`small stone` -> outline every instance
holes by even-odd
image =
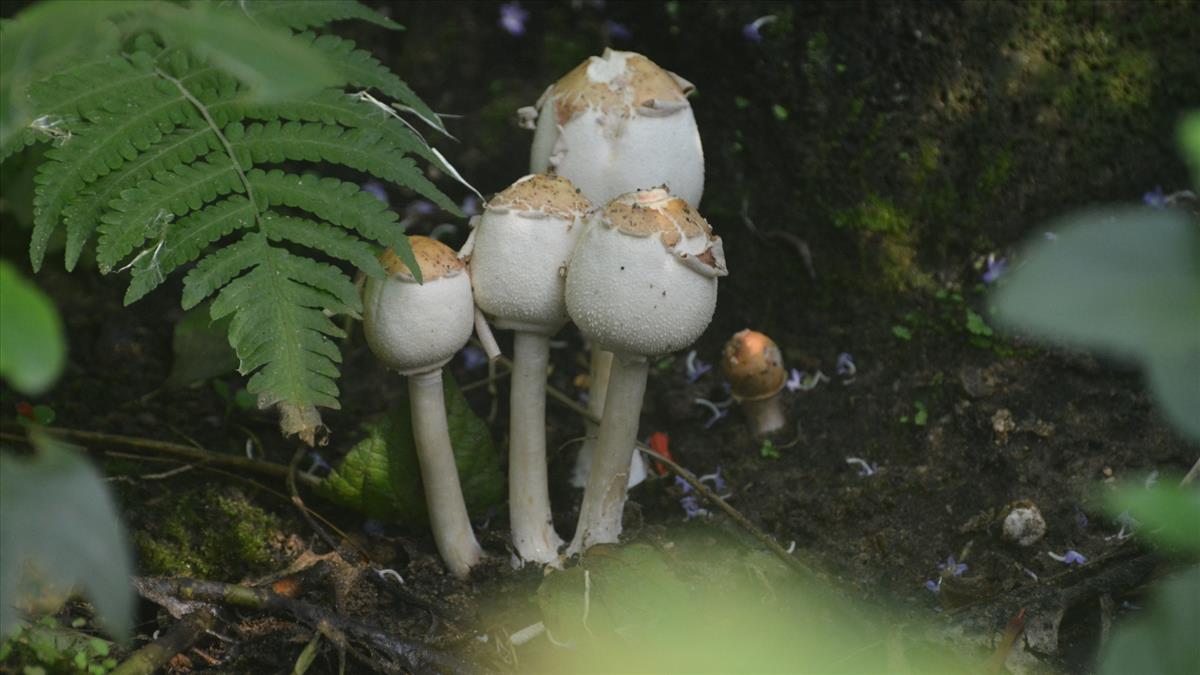
[[[1005,517],[1003,524],[1003,534],[1006,539],[1021,546],[1029,546],[1040,540],[1046,534],[1046,523],[1037,506],[1030,502],[1021,502],[1014,506]]]
[[[996,435],[995,442],[999,445],[1003,445],[1007,440],[1008,434],[1016,430],[1017,427],[1012,412],[1005,408],[1001,408],[994,413],[991,420],[993,429]]]

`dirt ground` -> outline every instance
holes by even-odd
[[[1187,174],[1173,150],[1173,124],[1180,111],[1200,101],[1200,66],[1185,36],[1200,34],[1200,20],[1190,3],[899,4],[895,3],[526,3],[531,15],[522,37],[498,31],[496,3],[411,3],[387,7],[408,32],[395,36],[344,23],[338,30],[370,47],[437,110],[464,115],[449,122],[458,139],[437,144],[485,195],[525,173],[530,135],[514,126],[513,113],[569,68],[607,45],[639,51],[698,85],[694,105],[708,161],[703,212],[724,240],[731,275],[721,282],[716,316],[694,349],[701,362],[717,363],[723,341],[745,326],[769,333],[793,368],[828,377],[809,389],[783,392],[790,427],[767,449],[749,434],[736,408],[708,427],[711,411],[695,400],[726,400],[718,368],[689,383],[685,353],[652,368],[639,436],[667,433],[674,459],[698,475],[721,471],[732,506],[774,539],[826,573],[853,600],[889,608],[907,620],[983,621],[969,629],[996,635],[1032,594],[1097,572],[1072,571],[1047,553],[1078,552],[1106,571],[1140,554],[1097,502],[1105,486],[1187,471],[1198,451],[1167,428],[1135,369],[1088,355],[1049,349],[990,327],[983,276],[988,255],[1016,262],[1017,245],[1054,227],[1047,219],[1093,202],[1137,202],[1145,190],[1186,188]],[[343,559],[325,556],[330,550],[289,503],[281,480],[192,470],[156,479],[135,478],[174,466],[108,455],[103,461],[108,474],[135,477],[115,483],[146,574],[172,573],[227,582],[272,578],[302,559],[299,596],[468,660],[414,668],[524,670],[476,641],[477,632],[509,633],[538,620],[531,599],[543,573],[508,568],[506,509],[477,523],[485,549],[496,557],[464,583],[446,576],[426,534],[373,524],[306,493],[307,503],[350,536]],[[244,453],[249,438],[268,461],[287,465],[296,445],[277,436],[273,415],[234,407],[211,386],[164,388],[172,363],[171,331],[180,317],[178,279],[128,310],[121,307],[124,279],[48,268],[36,280],[53,296],[66,320],[71,346],[68,374],[46,398],[58,425]],[[208,637],[171,672],[287,672],[311,634],[292,622],[243,610],[223,617],[230,642]],[[342,409],[324,415],[333,435],[321,455],[332,464],[361,437],[360,425],[396,401],[403,383],[376,364],[357,330],[343,347]],[[673,479],[649,480],[631,492],[626,521],[629,539],[659,546],[685,531],[757,548],[758,543],[720,513],[688,520]],[[1090,672],[1100,636],[1097,608],[1063,604],[1053,650],[1027,641],[1023,647],[1047,671]],[[547,422],[556,527],[565,536],[574,527],[580,493],[567,483],[582,427],[578,414],[551,402]],[[570,326],[552,354],[550,385],[576,398],[587,361],[581,338]],[[1034,503],[1046,520],[1046,537],[1026,548],[1003,540],[999,521],[1017,501]],[[503,379],[496,398],[481,386],[468,393],[504,456],[508,410]],[[355,546],[405,578],[401,597],[357,574]],[[1153,572],[1146,570],[1106,589],[1114,602],[1137,597]],[[138,632],[144,636],[169,623],[145,603]],[[487,377],[456,359],[449,370],[463,386]],[[949,556],[969,567],[929,590]],[[326,648],[309,672],[337,672],[336,653]],[[768,14],[760,43],[744,38],[743,25]],[[541,640],[522,651],[528,669],[549,646]],[[179,541],[192,545],[189,567],[176,567]],[[239,524],[217,541],[196,531]],[[18,259],[21,247],[6,236],[4,255]],[[838,372],[840,354],[851,355],[854,373]],[[220,379],[234,392],[245,382],[232,375]],[[512,606],[495,611],[497,596],[517,598]],[[431,218],[412,230],[425,233],[440,221]],[[185,504],[197,517],[172,520]],[[5,410],[20,401],[5,390]]]

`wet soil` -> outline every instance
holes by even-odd
[[[1160,418],[1139,374],[1125,365],[967,328],[969,312],[988,318],[981,268],[986,255],[1007,256],[1049,217],[1102,198],[1134,201],[1155,184],[1183,187],[1187,176],[1172,150],[1170,129],[1182,104],[1196,102],[1199,74],[1179,36],[1199,27],[1185,4],[1114,3],[1073,10],[1055,5],[838,3],[608,3],[602,8],[586,2],[530,8],[526,34],[517,37],[496,30],[496,4],[407,2],[388,9],[409,30],[398,37],[347,25],[339,28],[375,51],[437,109],[465,116],[449,123],[460,141],[437,144],[485,195],[524,174],[530,137],[514,125],[512,111],[535,100],[547,83],[605,45],[639,50],[698,85],[695,107],[707,155],[707,191],[700,208],[724,240],[732,275],[722,283],[714,322],[695,346],[698,359],[714,364],[727,337],[745,326],[769,332],[796,369],[828,377],[813,388],[782,393],[790,425],[768,449],[748,432],[737,408],[708,427],[711,411],[694,401],[727,399],[717,368],[689,384],[683,353],[653,367],[639,434],[666,433],[674,459],[698,475],[721,471],[732,505],[777,541],[830,573],[853,597],[921,618],[968,603],[993,603],[1065,571],[1049,554],[1075,550],[1096,561],[1128,545],[1097,501],[1107,485],[1186,471],[1198,454]],[[200,445],[213,451],[245,454],[248,441],[268,461],[287,464],[296,445],[279,437],[272,415],[232,408],[211,386],[165,389],[178,310],[178,280],[131,308],[121,309],[122,280],[50,269],[37,276],[65,316],[71,345],[68,374],[42,401],[57,411],[56,425]],[[496,557],[464,583],[446,576],[426,535],[389,527],[365,529],[362,517],[306,496],[309,504],[348,534],[347,559],[355,546],[405,577],[405,597],[396,598],[342,563],[324,561],[299,574],[304,600],[380,624],[402,637],[461,652],[474,639],[471,627],[497,594],[529,598],[542,572],[507,568],[505,508],[478,524],[485,548]],[[154,534],[164,504],[215,488],[275,516],[277,535],[257,565],[224,567],[218,581],[261,579],[329,549],[290,505],[279,481],[198,471],[116,483],[130,528]],[[245,614],[229,619],[233,642],[210,638],[173,671],[272,672],[288,670],[310,634],[289,621]],[[396,401],[402,382],[375,364],[357,330],[343,346],[342,410],[323,413],[333,436],[321,453],[332,463],[360,437],[359,425]],[[682,528],[709,528],[746,546],[757,545],[720,514],[688,520],[673,480],[652,479],[632,490],[626,529],[629,539],[661,544]],[[571,532],[580,496],[567,482],[582,426],[578,415],[551,402],[547,425],[557,529]],[[582,339],[569,327],[552,355],[551,385],[575,398],[587,363]],[[1047,524],[1045,537],[1024,548],[1002,539],[1000,522],[1015,502],[1036,504]],[[497,395],[473,388],[469,398],[504,449],[508,401],[502,380]],[[1043,658],[1049,668],[1088,672],[1092,653],[1066,645]],[[538,619],[529,599],[502,615],[483,613],[510,633]],[[926,588],[950,555],[969,567],[940,594]],[[163,471],[162,466],[107,458],[108,472],[132,476]],[[761,44],[743,38],[744,24],[772,14]],[[455,360],[450,371],[464,386],[487,376]],[[326,650],[310,672],[337,672],[336,654]],[[155,631],[155,609],[144,606],[140,632]],[[1063,638],[1093,645],[1096,631],[1082,629]],[[6,233],[5,256],[20,260],[19,246]],[[837,372],[842,353],[853,358],[854,374]],[[607,21],[618,21],[633,37],[617,39]],[[1108,55],[1078,34],[1109,40]],[[244,382],[222,377],[233,391]],[[18,401],[5,391],[5,410]]]

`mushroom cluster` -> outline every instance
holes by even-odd
[[[520,560],[557,565],[563,541],[554,530],[547,479],[545,424],[545,398],[550,338],[571,319],[593,345],[591,408],[602,421],[580,455],[594,457],[569,555],[618,538],[650,358],[687,347],[706,329],[715,308],[718,278],[727,274],[721,241],[694,207],[703,194],[704,166],[699,134],[687,97],[693,85],[637,53],[608,50],[587,60],[546,90],[536,106],[519,111],[528,128],[535,129],[530,173],[488,200],[460,254],[427,237],[409,237],[423,284],[390,249],[380,258],[389,277],[368,282],[365,292],[364,333],[377,358],[408,378],[418,455],[437,548],[451,573],[464,577],[483,554],[472,532],[450,446],[441,387],[442,367],[467,342],[474,324],[485,344],[493,344],[485,320],[514,333],[510,410],[509,501],[514,550]]]

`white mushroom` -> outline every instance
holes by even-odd
[[[594,204],[602,204],[619,195],[664,183],[673,194],[694,205],[699,203],[703,193],[704,175],[703,151],[694,116],[686,97],[695,89],[691,83],[663,69],[641,54],[606,49],[601,57],[591,57],[547,89],[536,104],[536,110],[522,109],[521,114],[530,124],[536,116],[536,128],[531,154],[531,171],[535,173],[552,172],[569,178]]]
[[[482,554],[472,529],[462,493],[448,431],[442,381],[442,367],[468,342],[475,321],[470,279],[464,264],[448,246],[427,237],[414,236],[409,239],[424,282],[418,285],[409,268],[389,248],[379,259],[389,278],[368,280],[365,291],[363,326],[368,345],[379,360],[408,378],[414,437],[435,543],[450,572],[464,578]]]
[[[690,206],[661,187],[622,195],[592,215],[571,259],[566,282],[566,302],[569,315],[595,346],[613,352],[606,403],[576,532],[568,553],[577,553],[595,544],[617,542],[620,533],[628,470],[636,439],[641,406],[647,379],[648,357],[672,352],[690,345],[708,326],[715,308],[718,278],[727,274],[721,240],[713,234],[710,225]]]
[[[601,57],[591,57],[547,89],[535,106],[518,111],[528,128],[536,128],[531,154],[531,173],[554,172],[571,180],[593,204],[603,204],[621,194],[661,184],[694,206],[700,204],[704,183],[704,162],[702,146],[695,119],[687,97],[695,88],[689,81],[661,68],[642,54],[606,49]],[[599,417],[603,413],[611,354],[593,349],[588,409]],[[598,430],[593,422],[585,422],[586,437],[578,456],[573,482],[580,484],[586,482]]]
[[[510,407],[509,500],[513,541],[521,560],[549,563],[558,560],[558,549],[563,543],[553,528],[547,481],[545,425],[545,391],[550,337],[568,321],[563,295],[566,264],[583,228],[581,219],[591,206],[568,180],[560,176],[532,175],[522,178],[489,200],[473,234],[470,267],[476,302],[498,328],[515,330]]]
[[[780,391],[784,388],[787,376],[781,352],[775,342],[763,333],[746,329],[735,334],[724,346],[722,361],[722,369],[731,386],[734,398],[740,403],[751,431],[756,436],[765,436],[784,427],[786,420],[781,403]]]

